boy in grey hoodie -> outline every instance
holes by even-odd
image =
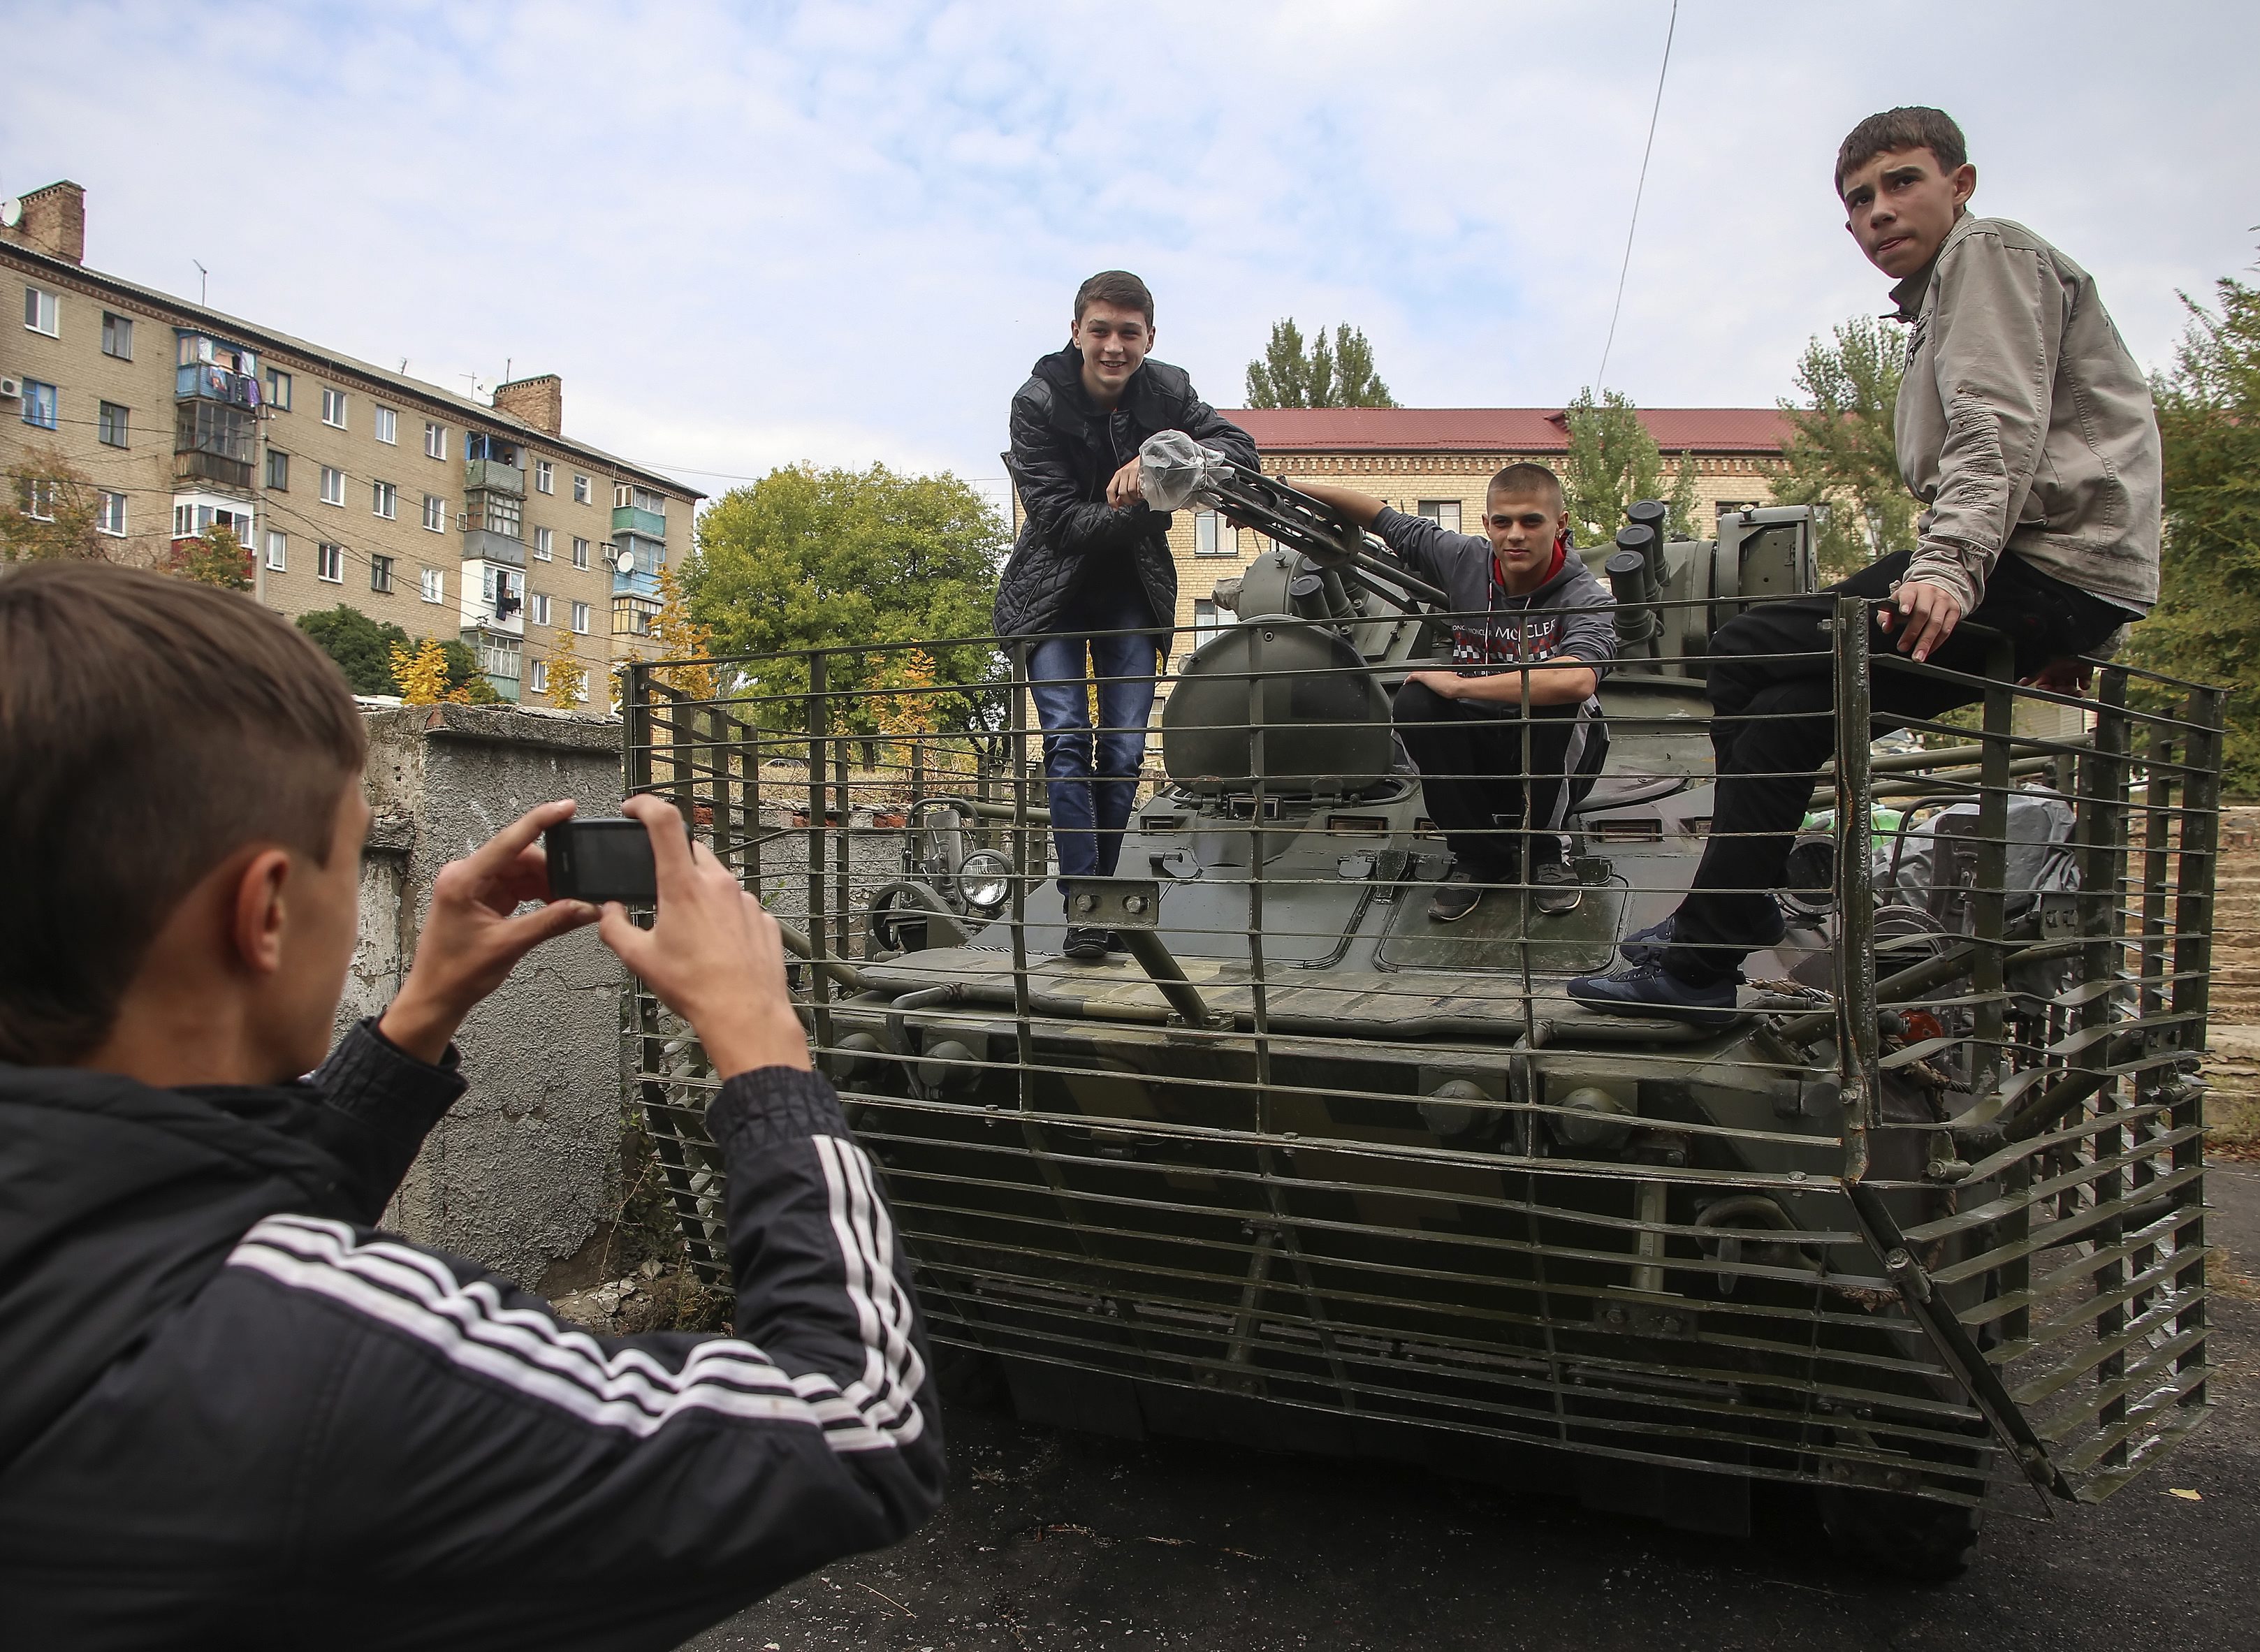
[[[1718,783],[1713,824],[1691,892],[1670,919],[1623,943],[1633,968],[1572,982],[1570,995],[1591,1009],[1716,1025],[1733,1019],[1743,956],[1779,939],[1783,921],[1775,898],[1815,772],[1834,747],[1833,668],[1814,640],[1841,592],[1877,599],[1877,624],[1901,653],[1962,675],[1958,679],[1884,669],[1872,674],[1873,733],[1977,701],[1986,646],[1956,631],[1965,616],[2008,639],[2020,679],[2075,692],[2085,676],[2077,656],[2108,650],[2125,625],[2146,613],[2157,597],[2163,452],[2149,390],[2083,268],[2023,225],[1968,212],[1977,178],[1960,128],[1940,110],[1910,106],[1863,119],[1840,147],[1834,177],[1849,232],[1875,266],[1891,277],[1899,318],[1913,323],[1896,414],[1897,454],[1904,481],[1926,506],[1916,549],[1889,554],[1825,593],[1750,607],[1711,640],[1708,684]]]
[[[1483,537],[1449,532],[1424,516],[1408,515],[1355,490],[1305,483],[1301,490],[1378,533],[1414,573],[1447,590],[1451,600],[1454,669],[1412,671],[1396,696],[1392,714],[1400,735],[1421,775],[1427,809],[1453,849],[1454,866],[1429,907],[1432,921],[1454,922],[1474,911],[1490,888],[1530,879],[1538,911],[1553,915],[1574,910],[1580,898],[1574,870],[1563,862],[1560,835],[1569,809],[1591,789],[1607,750],[1596,690],[1615,649],[1609,595],[1569,550],[1567,507],[1559,479],[1542,465],[1510,464],[1488,484]]]

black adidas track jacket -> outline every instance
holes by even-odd
[[[777,1068],[732,1078],[708,1114],[727,1167],[736,1335],[590,1336],[497,1276],[371,1227],[430,1128],[464,1087],[452,1071],[414,1062],[364,1024],[309,1082],[270,1089],[155,1090],[111,1075],[0,1066],[0,1645],[17,1652],[120,1648],[663,1648],[830,1559],[898,1540],[936,1507],[944,1485],[941,1445],[918,1312],[875,1176],[821,1077]]]

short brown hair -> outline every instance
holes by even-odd
[[[1534,462],[1525,461],[1506,465],[1491,478],[1486,490],[1486,497],[1491,493],[1503,493],[1510,497],[1531,496],[1551,497],[1557,511],[1563,507],[1565,497],[1563,487],[1557,475],[1546,466]]]
[[[1872,115],[1857,124],[1839,147],[1834,181],[1841,197],[1845,175],[1882,154],[1913,148],[1929,148],[1942,172],[1950,174],[1967,162],[1967,147],[1963,132],[1952,118],[1938,109],[1923,106],[1903,106]]]
[[[357,777],[367,752],[362,723],[339,668],[304,633],[244,596],[141,569],[49,561],[0,575],[0,864],[7,867],[10,911],[0,940],[0,1062],[50,1066],[77,1060],[101,1043],[151,941],[195,884],[243,845],[268,840],[327,862],[343,788]]]
[[[1136,275],[1122,270],[1106,270],[1093,275],[1082,283],[1076,295],[1074,319],[1078,325],[1090,304],[1097,301],[1126,310],[1138,310],[1143,312],[1149,332],[1154,326],[1154,300],[1147,285]]]

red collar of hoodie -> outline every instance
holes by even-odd
[[[1557,533],[1549,564],[1539,587],[1534,587],[1534,590],[1541,589],[1558,575],[1565,564],[1568,547],[1568,535],[1566,530]],[[1494,583],[1503,591],[1508,588],[1498,554],[1495,549],[1492,569]]]

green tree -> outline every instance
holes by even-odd
[[[399,625],[377,620],[343,603],[335,608],[300,615],[295,623],[338,662],[354,693],[390,697],[400,692],[393,674],[392,650],[396,645],[415,653],[415,642]],[[461,690],[472,703],[494,703],[500,697],[479,667],[476,653],[456,639],[440,639],[438,645],[447,662],[447,697],[454,698]]]
[[[1822,506],[1815,547],[1824,579],[1843,578],[1878,555],[1913,547],[1916,502],[1899,476],[1893,418],[1904,369],[1904,345],[1896,324],[1863,316],[1836,325],[1832,340],[1811,338],[1794,375],[1806,402],[1780,401],[1793,429],[1784,453],[1788,472],[1772,485],[1775,502]]]
[[[2226,786],[2235,796],[2260,793],[2260,684],[2249,665],[2260,650],[2260,288],[2228,277],[2217,282],[2217,313],[2183,296],[2192,319],[2177,354],[2176,368],[2154,386],[2163,440],[2165,524],[2160,601],[2148,619],[2131,631],[2129,657],[2145,668],[2227,687]]]
[[[179,577],[243,592],[254,588],[251,554],[228,526],[211,527],[204,534],[174,541],[166,569]]]
[[[1398,405],[1375,369],[1371,348],[1362,331],[1340,323],[1331,341],[1323,327],[1319,329],[1306,351],[1299,328],[1291,318],[1275,323],[1263,358],[1248,364],[1247,398],[1253,408],[1394,407]]]
[[[1696,537],[1696,480],[1691,455],[1682,453],[1670,490],[1664,487],[1663,453],[1630,399],[1620,392],[1605,390],[1597,397],[1588,387],[1563,411],[1570,437],[1563,480],[1575,542],[1583,547],[1606,545],[1627,522],[1626,507],[1644,499],[1663,498],[1670,504],[1667,534],[1678,540]]]
[[[111,541],[98,532],[100,496],[89,478],[64,458],[59,449],[27,454],[7,468],[5,494],[0,494],[0,562],[61,559],[102,561],[111,561]]]
[[[682,573],[684,609],[722,653],[764,654],[812,648],[926,643],[944,684],[994,684],[1004,677],[1003,657],[983,645],[932,647],[933,640],[985,636],[1006,534],[1002,518],[981,495],[954,475],[905,476],[877,464],[866,471],[784,468],[724,496],[697,518],[697,554]],[[808,679],[804,661],[790,659],[755,663],[744,672],[758,699],[750,709],[769,727],[800,727]],[[991,692],[941,696],[936,712],[946,726],[962,729],[994,728],[1002,702]],[[835,690],[874,687],[888,671],[888,655],[843,654],[828,662],[827,681]],[[833,710],[834,725],[869,735],[881,732],[874,703],[848,699]]]

